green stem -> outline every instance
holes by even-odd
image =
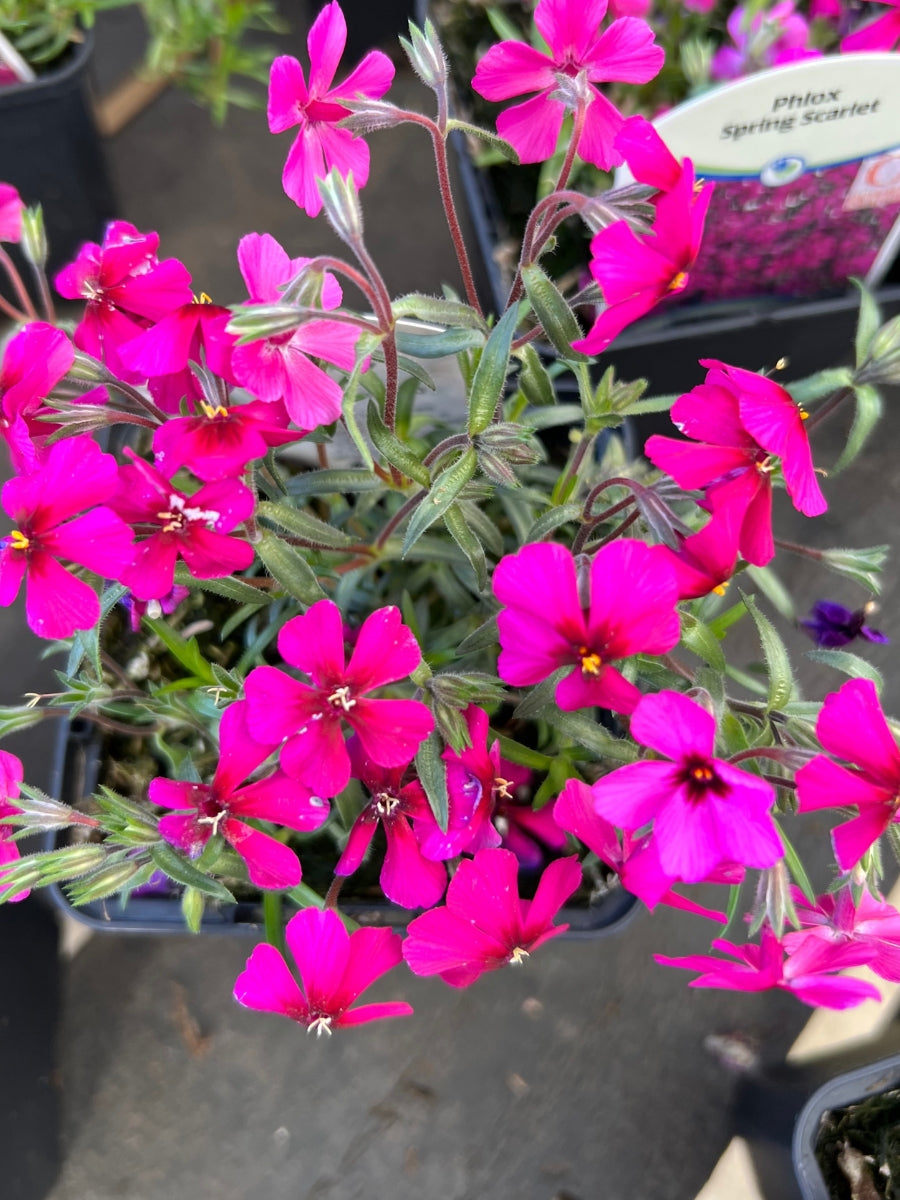
[[[283,954],[285,950],[282,906],[282,897],[279,892],[267,890],[263,892],[263,903],[265,934],[267,942]]]

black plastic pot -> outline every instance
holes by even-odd
[[[179,897],[172,895],[133,895],[125,906],[118,899],[97,901],[75,908],[58,885],[48,889],[55,903],[71,917],[97,930],[136,933],[185,933],[185,926]],[[56,747],[49,794],[71,806],[76,806],[96,789],[101,762],[102,741],[94,727],[84,720],[77,719],[70,724],[61,724]],[[637,897],[616,887],[590,908],[569,907],[560,912],[561,920],[569,923],[567,939],[590,940],[618,932],[634,915],[638,906]],[[260,936],[265,928],[261,902],[240,902],[232,905],[209,903],[205,909],[202,924],[203,932],[251,934]],[[404,928],[411,918],[410,911],[387,904],[363,904],[346,902],[341,909],[361,924]],[[44,848],[53,849],[65,843],[65,833],[49,833]]]
[[[71,260],[82,242],[99,238],[106,222],[116,216],[116,207],[100,139],[90,104],[87,75],[93,44],[93,35],[87,30],[82,43],[73,45],[61,65],[32,82],[0,87],[0,181],[15,185],[26,204],[42,204],[52,257],[50,265],[53,270]]]
[[[854,1070],[830,1080],[812,1095],[800,1113],[795,1124],[793,1140],[793,1159],[795,1174],[804,1200],[830,1200],[830,1195],[815,1155],[815,1150],[823,1117],[830,1111],[866,1100],[880,1093],[900,1087],[900,1053],[871,1065]]]

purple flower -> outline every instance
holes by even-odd
[[[867,641],[886,645],[890,640],[886,635],[866,625],[865,620],[875,609],[875,605],[870,602],[860,609],[851,610],[838,603],[824,600],[814,604],[809,617],[799,622],[819,648],[834,648],[844,646],[860,637]]]

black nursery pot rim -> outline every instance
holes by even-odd
[[[179,896],[133,896],[125,906],[117,897],[75,907],[57,883],[47,889],[54,903],[64,914],[96,931],[137,934],[187,934]],[[83,796],[95,790],[99,760],[99,738],[95,727],[88,720],[61,721],[54,751],[50,795],[74,807]],[[615,934],[633,919],[639,906],[637,897],[617,886],[592,908],[566,907],[560,912],[560,923],[569,923],[569,929],[560,936],[566,940],[591,941]],[[264,929],[260,902],[240,901],[232,905],[207,904],[200,928],[205,933],[262,936]],[[378,904],[346,902],[341,910],[364,926],[377,926],[404,929],[418,913],[385,902]],[[62,831],[50,831],[45,835],[44,850],[58,849]],[[79,761],[83,768],[83,784],[72,778]]]
[[[94,42],[93,30],[84,29],[80,40],[69,43],[70,49],[61,56],[63,60],[61,65],[39,74],[34,81],[24,81],[6,85],[0,88],[0,110],[7,104],[28,103],[36,93],[44,93],[58,86],[64,89],[74,77],[82,74],[92,53]]]
[[[814,1092],[797,1117],[793,1133],[792,1153],[795,1175],[804,1200],[829,1200],[829,1193],[816,1158],[815,1151],[822,1117],[826,1112],[866,1100],[875,1095],[900,1085],[900,1053],[877,1062],[835,1077]]]

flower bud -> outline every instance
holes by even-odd
[[[434,90],[442,88],[446,83],[448,72],[447,62],[439,39],[434,26],[430,19],[425,20],[424,31],[411,22],[409,23],[410,39],[400,38],[401,44],[413,68],[425,85]]]
[[[878,593],[881,588],[881,575],[889,550],[887,544],[866,548],[839,548],[821,551],[821,560],[823,564],[840,574],[860,584],[873,593]]]
[[[689,38],[680,46],[680,63],[683,72],[692,89],[697,89],[705,87],[710,83],[710,71],[714,47],[710,41],[700,38]]]
[[[22,251],[28,261],[37,268],[43,269],[46,265],[48,250],[48,246],[41,205],[37,205],[33,207],[26,207],[22,212],[21,244]]]
[[[294,330],[302,323],[303,317],[296,307],[286,304],[273,304],[269,305],[246,305],[236,306],[233,310],[233,315],[227,326],[227,332],[239,337],[239,345],[276,336]]]
[[[363,222],[357,187],[352,173],[345,178],[334,168],[327,177],[318,179],[317,183],[327,218],[337,234],[344,242],[352,246],[361,242],[363,234]]]
[[[896,316],[880,327],[872,338],[865,361],[854,375],[855,382],[873,384],[894,384],[900,382],[900,316]]]
[[[596,232],[624,219],[636,233],[648,233],[651,229],[655,211],[649,199],[655,190],[645,185],[635,183],[603,193],[595,197],[587,197],[579,213],[591,232]]]
[[[351,115],[345,118],[341,123],[341,127],[346,128],[356,135],[364,135],[378,130],[395,127],[404,121],[403,111],[390,102],[362,97],[357,100],[342,100],[342,105],[350,110]]]

